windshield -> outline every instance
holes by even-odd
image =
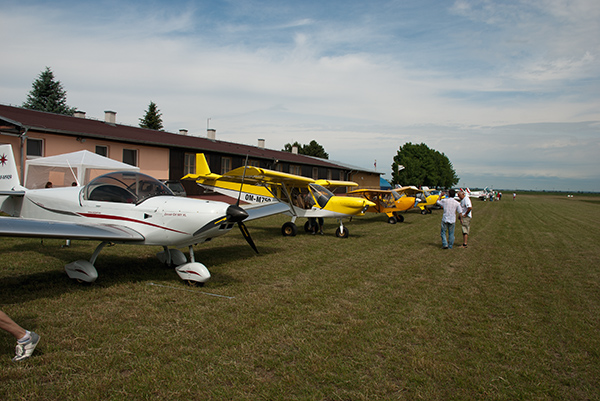
[[[133,203],[138,204],[149,198],[154,196],[167,195],[174,196],[173,192],[164,184],[150,176],[136,172],[113,172],[98,177],[88,183],[85,189],[84,199],[88,200],[112,202],[123,203]]]
[[[319,185],[315,184],[309,184],[309,187],[314,197],[321,208],[325,207],[325,206],[329,200],[334,195],[332,192],[325,188]]]

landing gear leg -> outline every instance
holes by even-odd
[[[341,224],[339,226],[336,230],[336,234],[335,232],[336,237],[341,238],[348,238],[349,234],[349,233],[348,229],[344,227],[341,219],[339,219],[339,223]]]

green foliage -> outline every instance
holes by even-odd
[[[151,101],[145,114],[144,117],[139,119],[141,128],[144,128],[156,130],[163,130],[163,122],[161,117],[162,115],[154,102]]]
[[[319,144],[313,139],[308,145],[302,145],[297,141],[292,144],[288,143],[284,145],[283,151],[292,152],[292,147],[295,146],[298,148],[298,152],[299,154],[328,159],[328,154],[325,150],[323,146]]]
[[[76,109],[68,106],[66,103],[66,92],[60,82],[55,80],[54,75],[50,68],[48,66],[32,84],[32,88],[27,97],[27,101],[23,103],[22,107],[28,109],[68,115],[73,115]]]
[[[393,160],[392,167],[392,184],[421,186],[450,188],[459,182],[459,178],[453,168],[452,164],[446,155],[430,148],[423,143],[417,145],[409,142],[403,145],[397,153]],[[404,169],[398,171],[398,165],[404,166]]]

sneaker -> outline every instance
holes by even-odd
[[[29,358],[33,353],[40,339],[40,336],[34,332],[30,332],[30,339],[23,343],[18,343],[15,350],[16,356],[12,359],[14,362],[23,360]]]

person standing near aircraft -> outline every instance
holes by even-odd
[[[467,247],[469,233],[470,231],[470,226],[472,215],[472,204],[469,197],[465,195],[464,191],[458,191],[458,196],[461,200],[460,203],[461,211],[460,218],[462,229],[463,238],[463,242],[462,247],[465,248]]]
[[[0,310],[0,328],[11,334],[17,339],[16,354],[12,360],[16,362],[29,358],[33,353],[40,339],[39,335],[33,332],[28,331],[24,329],[12,320],[7,314]]]
[[[436,204],[443,208],[443,214],[441,223],[441,227],[442,249],[452,249],[454,242],[454,236],[456,217],[456,212],[460,213],[461,211],[460,203],[455,198],[455,191],[451,188],[448,193],[448,196],[443,199],[438,200]],[[444,191],[440,196],[444,195]]]

